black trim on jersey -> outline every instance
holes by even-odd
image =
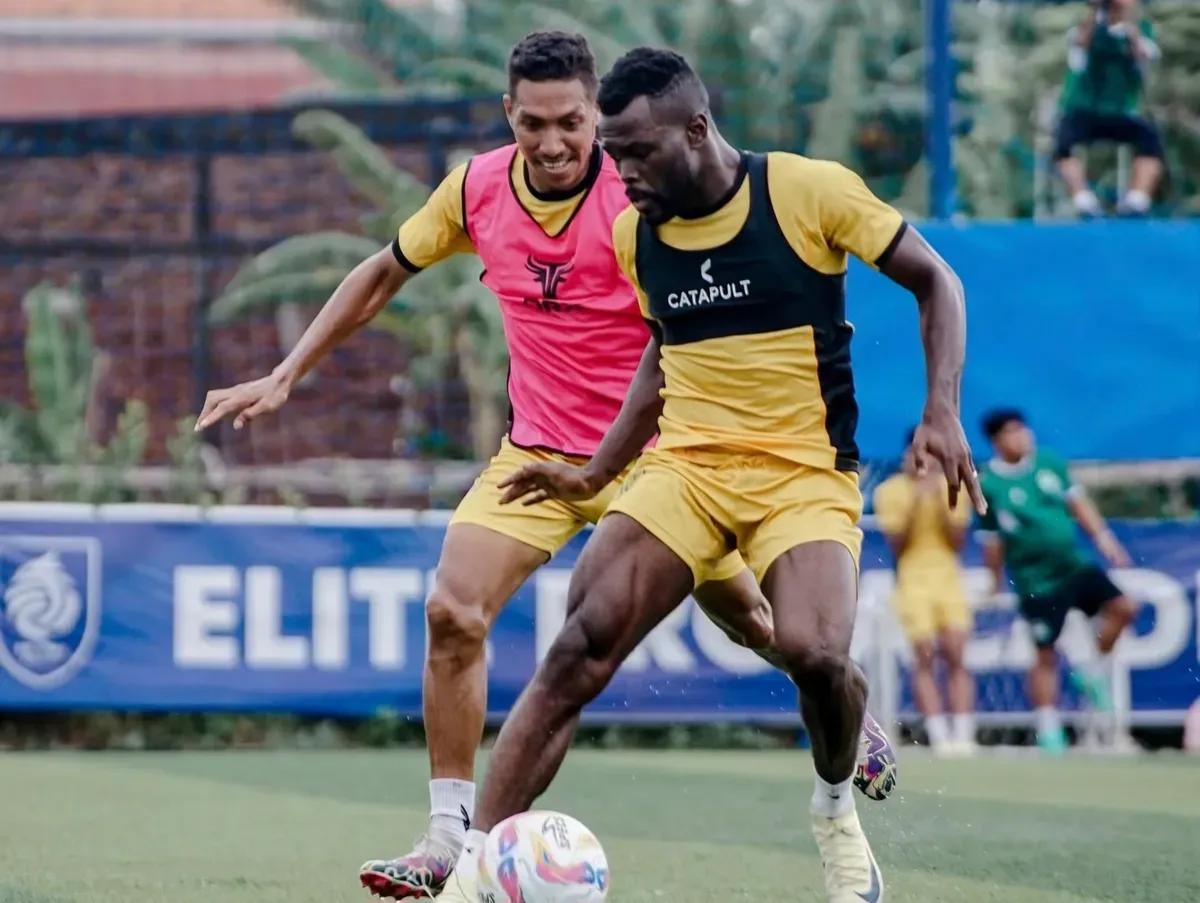
[[[473,158],[470,158],[465,165],[463,177],[460,190],[461,196],[461,212],[463,232],[469,240],[473,241],[468,225],[467,184],[467,180]]]
[[[508,169],[508,184],[518,206],[550,239],[556,239],[565,233],[583,206],[596,182],[602,165],[603,155],[597,143],[593,149],[593,154],[588,171],[583,180],[568,193],[554,193],[555,195],[562,194],[562,197],[549,197],[547,193],[543,193],[539,200],[567,200],[578,195],[580,199],[560,230],[553,234],[546,232],[544,227],[522,203],[513,178],[512,171],[516,156],[520,154],[519,148],[514,151],[514,158],[510,163]],[[533,189],[529,186],[526,165],[522,160],[522,170],[525,174],[526,185]],[[539,195],[535,192],[535,198]]]
[[[423,268],[416,265],[405,255],[400,245],[398,236],[392,240],[391,248],[392,254],[401,267],[411,274],[415,275],[421,272]]]
[[[691,344],[712,339],[748,336],[812,326],[812,310],[800,305],[763,304],[700,308],[690,311],[686,316],[668,317],[662,319],[663,345],[667,346]]]
[[[747,177],[749,165],[749,156],[747,152],[740,151],[738,169],[732,186],[717,200],[710,205],[690,211],[685,214],[677,214],[678,218],[684,220],[697,220],[713,215],[729,204],[738,193]]]
[[[515,424],[515,410],[512,404],[510,388],[511,382],[511,358],[506,368],[505,387],[506,385],[506,398],[508,401],[508,408],[505,434],[510,436],[511,442],[511,433]]]
[[[830,297],[818,299],[819,310],[830,315],[822,319],[812,316],[812,304],[806,303],[812,321],[818,385],[825,408],[825,430],[835,454],[835,469],[846,472],[859,472],[860,451],[855,440],[859,412],[855,395],[850,349],[854,329],[845,319],[845,275],[830,277],[817,271],[800,258],[791,245],[779,222],[771,196],[767,170],[769,157],[763,154],[761,189],[765,201],[769,207],[777,236],[806,270],[825,278],[811,280],[804,289],[819,295],[828,293]],[[903,226],[880,258],[888,256],[904,231]]]
[[[805,328],[812,329],[817,387],[825,408],[825,433],[834,452],[837,470],[857,472],[859,453],[854,437],[858,419],[849,350],[853,329],[845,319],[845,274],[825,274],[808,264],[792,246],[782,228],[770,195],[766,154],[744,154],[750,186],[749,208],[744,225],[731,240],[717,247],[688,250],[675,249],[660,240],[655,229],[639,217],[634,259],[653,314],[663,327],[663,345],[681,345],[703,341]],[[699,306],[669,307],[669,293],[674,291],[666,272],[688,270],[709,256],[716,266],[719,255],[727,262],[738,262],[740,275],[762,281],[762,297],[725,298]],[[648,254],[658,255],[656,279],[647,278],[654,268],[645,264]],[[685,281],[679,291],[689,290]]]
[[[525,445],[515,442],[511,437],[511,423],[507,435],[509,444],[517,448],[528,451],[537,451],[555,454],[584,461],[590,460],[592,456],[584,453],[555,448],[550,446],[538,444],[536,445]]]
[[[528,190],[537,200],[549,202],[568,200],[580,194],[595,181],[600,171],[603,160],[603,151],[597,142],[593,148],[585,178],[572,188],[547,191],[539,191],[530,180],[528,163],[523,160],[522,167],[523,179]]]
[[[882,270],[887,265],[909,227],[909,225],[906,221],[902,221],[896,233],[882,253],[878,257],[874,263],[877,269]]]

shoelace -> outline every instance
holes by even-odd
[[[843,837],[856,842],[858,837],[853,831],[840,827],[835,827],[827,842],[829,846],[828,857],[825,861],[828,875],[833,879],[836,885],[853,887],[862,882],[864,877],[864,859],[857,847],[857,843],[841,843]]]

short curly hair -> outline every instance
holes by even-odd
[[[1003,407],[990,410],[981,418],[981,430],[990,441],[998,435],[1011,423],[1026,424],[1026,418],[1021,410],[1011,407]]]
[[[602,114],[611,116],[620,114],[639,96],[657,99],[687,88],[695,94],[694,101],[706,111],[709,101],[707,91],[697,75],[683,56],[669,49],[648,47],[636,47],[620,57],[601,81],[598,97],[598,104]]]
[[[508,60],[507,69],[510,94],[514,93],[519,82],[523,80],[538,82],[579,80],[590,94],[595,94],[598,82],[595,59],[584,35],[559,31],[540,31],[529,34],[513,47]]]

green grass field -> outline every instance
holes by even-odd
[[[399,852],[424,828],[426,769],[423,752],[313,752],[0,754],[0,903],[202,903],[241,903],[366,901],[355,871],[363,859]],[[884,873],[889,903],[1081,903],[1087,901],[1194,902],[1200,899],[1200,763],[1176,755],[1137,760],[1084,758],[1050,761],[1021,757],[942,762],[905,750],[899,796],[881,804],[859,799],[859,809]],[[607,848],[613,873],[612,900],[622,903],[710,903],[734,901],[821,901],[820,865],[808,830],[809,762],[800,752],[609,752],[577,750],[544,804],[571,813],[596,830]]]

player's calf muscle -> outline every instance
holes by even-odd
[[[764,579],[764,590],[774,610],[776,646],[800,692],[802,712],[812,738],[815,764],[819,775],[830,782],[842,781],[853,772],[857,745],[867,698],[867,681],[849,655],[855,613],[857,577],[853,561],[846,547],[834,542],[816,542],[794,548],[772,564]]]

